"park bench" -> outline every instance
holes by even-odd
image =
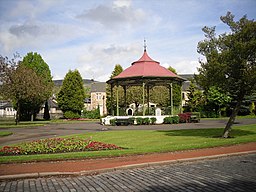
[[[198,112],[192,112],[190,118],[190,122],[197,123],[201,122],[200,121],[200,113]]]

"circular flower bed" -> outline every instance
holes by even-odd
[[[17,146],[5,146],[0,149],[0,154],[1,156],[8,155],[22,155],[41,154],[62,153],[69,152],[90,151],[111,150],[113,150],[122,149],[122,148],[113,144],[108,144],[96,141],[92,141],[91,139],[69,138],[52,138],[48,139],[43,139],[37,140],[30,142],[23,143]]]

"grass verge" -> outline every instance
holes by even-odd
[[[19,123],[17,126],[14,120],[1,120],[0,123],[0,128],[4,129],[13,128],[35,127],[39,126],[43,126],[47,124],[70,124],[90,122],[99,122],[99,119],[93,120],[95,119],[89,120],[65,120],[61,119],[59,120],[43,121],[32,121],[34,122],[29,121],[25,121],[19,122]]]
[[[187,150],[212,147],[232,145],[243,143],[254,142],[256,141],[256,125],[246,125],[242,126],[237,126],[232,129],[232,138],[226,139],[220,138],[224,128],[204,129],[183,130],[163,131],[140,130],[124,131],[115,131],[97,132],[84,134],[80,134],[64,137],[70,137],[87,138],[91,136],[92,140],[101,142],[115,144],[126,149],[121,150],[97,151],[53,154],[28,155],[12,156],[2,156],[0,159],[0,163],[21,162],[36,161],[57,160],[78,159],[121,156],[126,155],[131,155],[151,153],[170,152],[174,151]]]
[[[238,116],[237,115],[236,120],[239,119],[255,119],[256,117],[256,115],[248,115],[244,116]],[[230,118],[228,117],[219,117],[217,118],[203,118],[201,119],[208,120],[227,120]]]
[[[14,134],[12,132],[2,131],[0,131],[0,137],[8,136]]]

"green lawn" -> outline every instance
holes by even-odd
[[[232,133],[233,138],[226,139],[220,138],[224,128],[204,129],[185,130],[165,131],[134,130],[132,131],[111,131],[90,133],[79,135],[65,136],[68,137],[76,137],[87,138],[92,137],[92,140],[97,141],[114,144],[124,148],[123,150],[118,150],[86,152],[80,152],[56,154],[17,156],[3,156],[0,158],[0,162],[3,163],[19,161],[19,162],[30,161],[55,160],[86,158],[108,157],[139,154],[152,153],[167,152],[212,147],[237,144],[241,143],[254,142],[256,141],[256,125],[246,125],[242,126],[237,126],[233,128]]]
[[[0,120],[0,128],[18,128],[29,127],[42,126],[46,124],[48,124],[51,122],[49,121],[23,121],[18,123],[18,124],[17,126],[15,120]]]
[[[244,116],[237,116],[236,119],[255,119],[256,117],[256,115],[248,115]],[[222,119],[227,120],[230,118],[228,117],[221,117],[217,118],[202,118],[200,119],[211,120],[224,120]]]
[[[12,135],[13,133],[12,132],[4,131],[0,131],[0,137],[9,136],[7,135]]]
[[[17,126],[14,120],[0,120],[0,128],[19,128],[28,127],[43,126],[47,124],[72,124],[76,123],[93,122],[99,122],[99,118],[98,120],[69,120],[69,121],[62,119],[57,119],[59,120],[43,121],[32,121],[34,122],[29,121],[25,121],[19,122],[19,123]]]

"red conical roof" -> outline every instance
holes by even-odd
[[[137,61],[133,62],[131,66],[126,69],[121,73],[113,78],[114,79],[124,78],[135,77],[178,77],[177,75],[164,67],[160,66],[160,63],[150,58],[147,53],[145,49],[144,52],[141,58]]]

